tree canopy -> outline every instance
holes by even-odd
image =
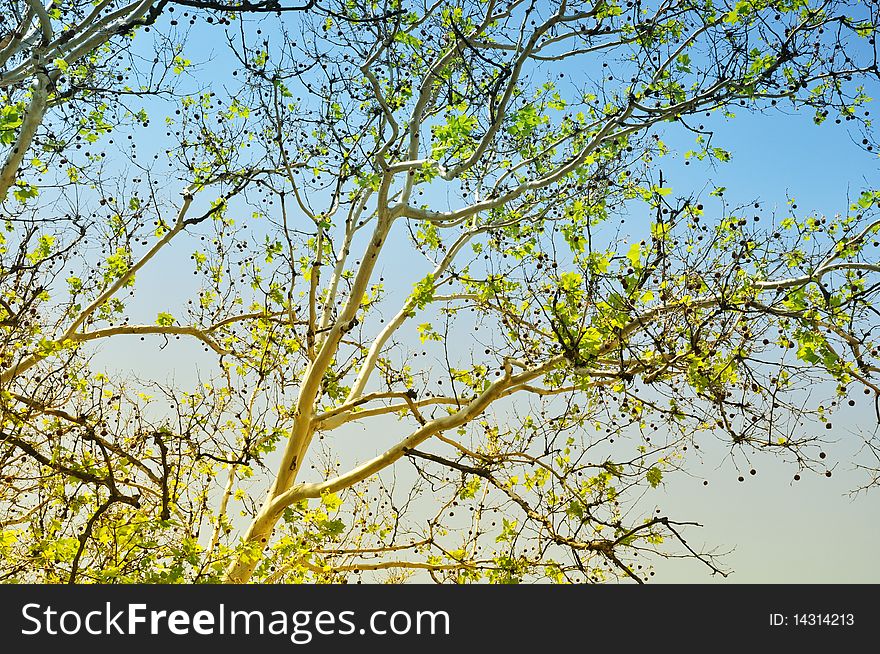
[[[688,544],[688,517],[656,512],[643,497],[686,466],[705,440],[723,438],[731,451],[781,457],[802,474],[828,471],[820,433],[854,393],[877,398],[878,190],[863,188],[834,215],[725,200],[726,188],[679,188],[661,171],[693,162],[723,166],[731,156],[708,123],[788,110],[808,130],[829,121],[876,158],[869,104],[877,77],[878,2],[766,0],[352,2],[93,1],[1,0],[0,8],[0,398],[0,579],[51,582],[341,582],[421,575],[439,582],[648,580],[651,556],[692,556],[713,573],[726,573],[723,561]],[[167,346],[180,354],[192,374],[185,380],[125,367]],[[825,400],[804,399],[808,389],[827,389]],[[866,434],[867,467],[879,445]]]

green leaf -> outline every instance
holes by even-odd
[[[21,125],[23,119],[24,103],[18,103],[13,105],[9,104],[0,107],[0,145],[10,145],[15,141],[17,128]]]
[[[178,55],[173,58],[173,72],[178,75],[183,73],[187,67],[191,66],[191,61],[182,57]]]
[[[341,535],[345,529],[345,525],[343,521],[339,519],[335,519],[321,523],[320,526],[321,531],[327,536],[334,537]]]
[[[171,314],[163,312],[159,312],[157,318],[157,324],[161,326],[172,326],[175,322],[175,318]]]
[[[432,301],[434,294],[434,274],[429,274],[424,278],[415,284],[412,298],[417,309],[423,309]]]
[[[342,500],[337,493],[324,493],[321,497],[321,504],[326,507],[328,511],[333,511],[337,510],[342,503]]]
[[[640,257],[641,253],[641,248],[640,244],[636,243],[631,246],[627,254],[627,258],[631,263],[633,268],[638,269],[641,267]]]
[[[21,203],[24,204],[26,200],[35,198],[38,196],[39,192],[36,187],[26,184],[17,185],[13,192],[14,197]]]
[[[433,329],[431,323],[421,323],[417,328],[421,342],[424,343],[429,340],[442,342],[443,337]]]

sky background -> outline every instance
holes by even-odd
[[[853,583],[880,582],[880,494],[876,490],[854,496],[849,492],[867,482],[865,474],[847,463],[863,443],[858,434],[873,433],[878,426],[873,407],[862,395],[853,395],[858,405],[835,415],[830,438],[837,441],[832,450],[840,462],[830,478],[805,473],[799,482],[793,482],[793,467],[762,456],[756,477],[746,474],[742,484],[729,461],[716,468],[725,451],[721,446],[697,469],[711,481],[708,487],[702,487],[702,480],[670,475],[665,488],[667,510],[674,508],[704,524],[697,542],[726,544],[737,547],[725,560],[736,572],[727,579],[731,582],[836,582]],[[728,186],[730,203],[757,198],[771,205],[785,207],[788,195],[795,198],[803,215],[812,210],[827,214],[842,213],[863,188],[878,186],[878,159],[856,144],[846,129],[830,120],[817,127],[807,113],[791,115],[773,112],[757,116],[740,112],[736,119],[718,127],[718,144],[732,152],[732,160],[720,167],[714,176],[719,185]],[[705,574],[694,565],[675,562],[657,567],[658,581],[705,581]],[[875,114],[876,101],[867,109]]]
[[[705,527],[688,531],[690,544],[728,553],[720,563],[735,572],[727,578],[709,577],[709,570],[694,560],[657,561],[655,582],[735,583],[880,582],[880,489],[854,495],[849,492],[867,482],[866,474],[847,463],[861,444],[860,434],[873,432],[877,426],[872,406],[859,397],[857,407],[838,413],[830,437],[839,441],[827,451],[838,463],[831,478],[804,472],[799,482],[792,481],[796,468],[767,456],[758,457],[754,464],[759,473],[738,483],[739,472],[729,457],[726,445],[709,437],[701,443],[702,458],[690,457],[684,474],[667,474],[661,487],[643,501],[654,504],[673,518],[698,521]],[[843,211],[862,188],[879,185],[877,158],[861,149],[846,130],[829,119],[823,126],[814,125],[810,115],[787,115],[779,111],[753,116],[742,110],[734,121],[712,121],[717,130],[713,144],[731,151],[733,159],[714,170],[699,161],[685,168],[681,156],[663,159],[662,166],[675,195],[703,189],[709,217],[713,208],[706,196],[715,184],[729,188],[726,198],[731,204],[759,200],[766,206],[785,207],[789,195],[796,198],[803,215],[813,210],[830,214]],[[135,371],[140,377],[191,383],[199,369],[211,370],[213,359],[187,341],[173,341],[166,347],[134,347],[136,336],[103,345],[95,362],[123,372]],[[195,283],[189,258],[192,249],[184,241],[155,259],[138,279],[138,301],[131,314],[134,320],[154,321],[156,313],[172,307]],[[399,305],[415,279],[411,266],[417,265],[403,238],[396,238],[388,244],[398,249],[385,253],[376,275],[384,275],[393,293],[390,306]],[[190,48],[208,63],[199,75],[203,83],[231,63],[210,33],[195,30]],[[353,454],[363,458],[383,449],[387,442],[377,438],[358,438]],[[140,132],[138,147],[145,152],[161,147],[161,120],[157,129]],[[692,147],[692,136],[669,133],[663,139],[680,153]],[[180,191],[173,181],[167,187],[170,198]]]

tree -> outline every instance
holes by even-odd
[[[680,132],[697,138],[685,159],[722,163],[731,157],[699,122],[743,111],[787,109],[844,124],[873,152],[866,85],[877,78],[877,2],[752,1],[383,3],[366,12],[355,3],[291,5],[197,1],[96,5],[91,14],[68,5],[8,4],[17,24],[1,55],[4,235],[0,241],[0,358],[2,574],[5,579],[55,581],[345,581],[383,570],[395,581],[419,571],[437,581],[646,579],[645,554],[692,556],[722,574],[721,562],[687,543],[688,522],[643,508],[638,498],[683,465],[705,437],[724,435],[732,450],[790,458],[799,471],[826,470],[820,439],[804,435],[803,425],[825,423],[854,388],[878,397],[874,250],[880,194],[868,189],[835,217],[789,211],[759,223],[760,206],[733,206],[672,188],[659,169],[678,155],[663,139]],[[95,346],[153,349],[187,341],[199,376],[179,384],[119,373],[102,363]],[[184,278],[161,299],[142,288],[160,260],[198,280],[191,295]],[[229,51],[201,67],[229,77],[205,83],[196,61],[221,34]],[[805,407],[802,389],[818,383],[830,388],[830,401]],[[642,225],[627,236],[619,227],[622,216]],[[353,442],[355,424],[365,425],[367,444]]]

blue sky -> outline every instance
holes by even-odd
[[[862,444],[858,434],[872,433],[878,426],[871,402],[856,395],[857,406],[836,416],[831,438],[838,442],[828,449],[841,460],[830,478],[808,474],[793,482],[794,467],[760,456],[757,476],[745,475],[745,483],[737,482],[739,473],[725,457],[725,445],[704,446],[705,462],[691,466],[696,478],[670,475],[665,486],[664,509],[693,518],[706,526],[693,532],[693,542],[719,545],[719,551],[735,546],[725,562],[736,571],[728,580],[741,583],[754,582],[798,583],[803,582],[880,582],[880,519],[880,494],[875,491],[852,496],[849,492],[867,482],[865,474],[846,463]],[[716,144],[731,151],[733,159],[713,172],[692,163],[686,171],[669,169],[674,189],[681,174],[682,184],[699,185],[708,171],[713,182],[731,189],[725,195],[732,204],[758,199],[766,206],[786,207],[787,195],[796,199],[802,216],[812,211],[829,214],[846,211],[851,198],[880,182],[877,157],[856,145],[847,130],[830,120],[816,127],[807,113],[786,114],[776,111],[757,116],[741,111],[734,121],[720,121]],[[662,582],[707,581],[702,569],[675,562],[657,566],[657,579]],[[709,487],[701,485],[704,477],[709,480]]]
[[[724,443],[708,441],[702,446],[702,461],[692,456],[684,474],[668,475],[661,488],[643,501],[655,503],[671,516],[702,523],[704,528],[689,531],[690,543],[729,552],[722,565],[735,570],[729,582],[880,582],[880,566],[876,554],[880,549],[880,491],[851,496],[848,492],[866,482],[865,473],[852,469],[846,462],[859,446],[858,434],[873,431],[877,423],[871,406],[862,402],[836,418],[829,453],[841,461],[831,478],[806,473],[798,483],[792,480],[795,469],[768,456],[756,459],[758,474],[742,482]],[[764,115],[750,115],[742,109],[735,120],[710,119],[717,130],[714,144],[731,151],[733,160],[713,170],[698,161],[685,168],[679,155],[663,160],[662,166],[674,193],[684,195],[721,184],[729,189],[725,197],[732,204],[760,200],[765,207],[785,207],[789,196],[796,198],[801,212],[846,212],[849,197],[855,197],[863,187],[880,186],[877,157],[862,150],[843,127],[830,120],[818,127],[807,113],[788,115],[777,109]],[[174,341],[165,349],[127,347],[125,338],[102,347],[97,360],[119,370],[136,370],[141,376],[190,383],[198,366],[211,369],[213,360],[190,343]],[[158,311],[172,308],[192,279],[189,257],[191,246],[183,242],[154,260],[138,281],[139,300],[132,317],[152,321]],[[398,250],[387,253],[376,274],[383,274],[401,301],[414,280],[411,270],[416,261],[400,236],[390,242]],[[706,569],[692,561],[663,561],[656,563],[657,582],[711,582]],[[663,137],[679,153],[691,147],[692,135],[679,131]],[[364,444],[348,454],[367,457],[385,446],[370,439],[357,439]],[[207,59],[215,46],[198,30],[193,44]],[[143,132],[139,142],[145,150],[162,145]],[[175,196],[177,188],[169,182],[168,193]],[[159,120],[153,131],[164,131]],[[213,63],[220,70],[225,58]],[[706,198],[707,216],[713,206]]]

